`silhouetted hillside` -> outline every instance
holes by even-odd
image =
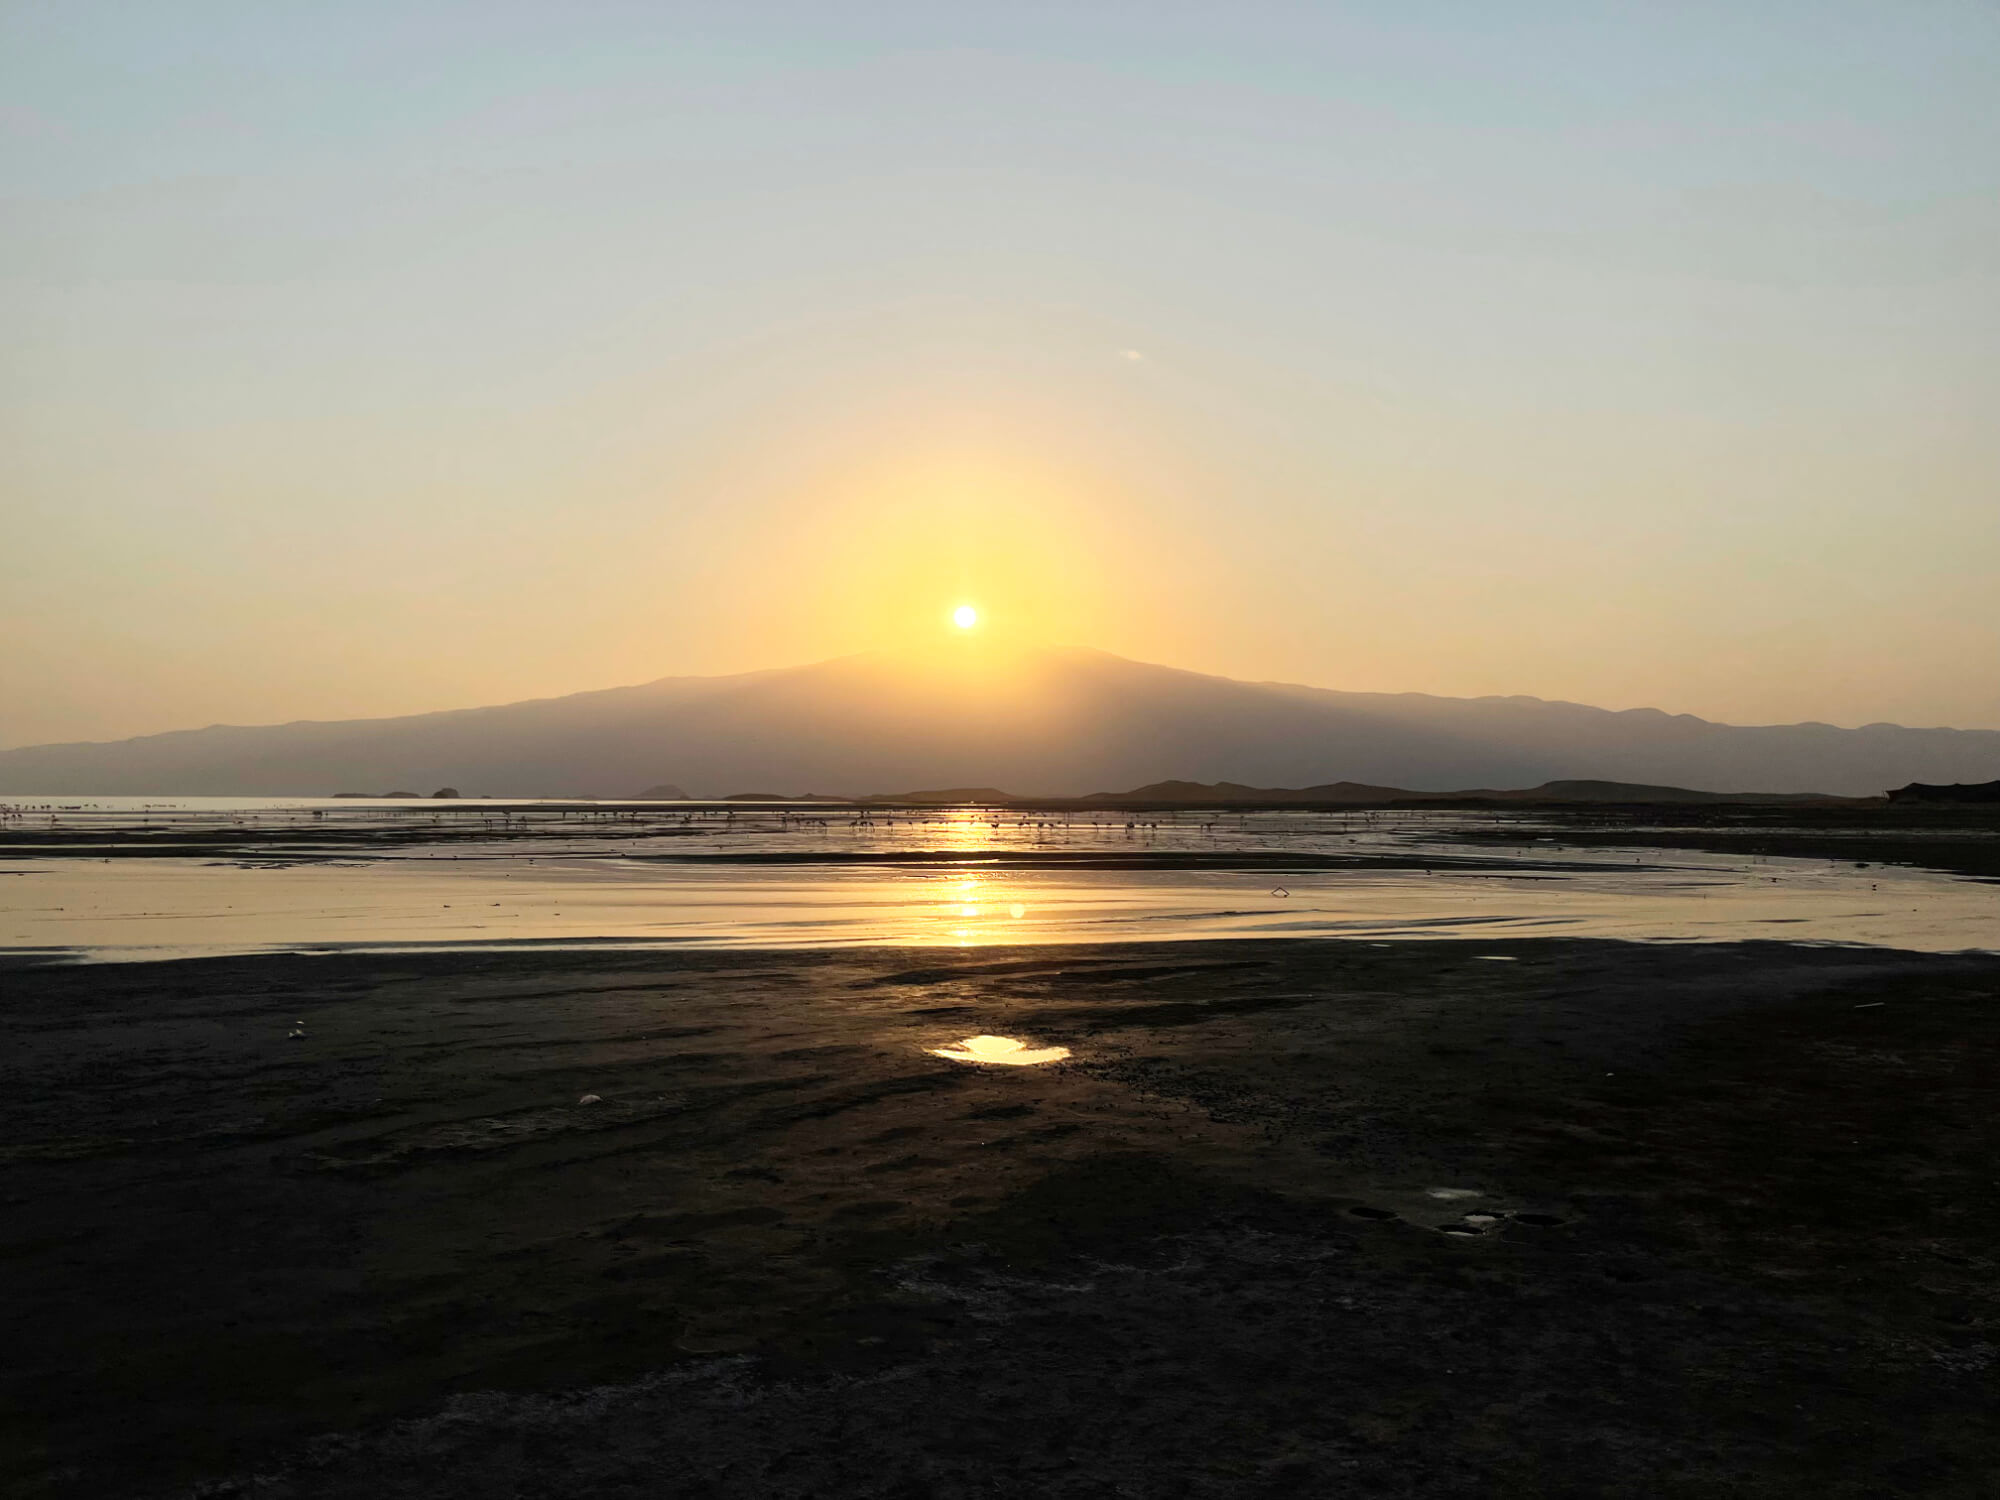
[[[1086,802],[1212,805],[1383,803],[1432,795],[1403,788],[1371,785],[1348,781],[1298,788],[1258,788],[1227,781],[1210,784],[1170,779],[1122,792],[1098,792],[1081,799]]]
[[[1478,788],[1436,792],[1345,782],[1298,788],[1257,788],[1226,782],[1209,785],[1184,781],[1160,782],[1128,791],[1095,793],[1080,800],[1088,803],[1211,806],[1265,805],[1318,806],[1349,804],[1376,806],[1412,802],[1503,802],[1559,805],[1585,803],[1595,804],[1748,803],[1847,801],[1819,793],[1718,793],[1678,787],[1591,780],[1561,780],[1526,789]]]
[[[2000,779],[1983,783],[1940,785],[1914,783],[1891,791],[1888,795],[1893,802],[1909,803],[2000,804]]]
[[[898,794],[875,794],[857,799],[864,802],[909,805],[935,804],[940,805],[1005,805],[1019,801],[1028,800],[992,787],[969,787],[917,791]]]
[[[1300,787],[1337,801],[1343,782],[1360,783],[1361,801],[1398,788],[1533,787],[1592,778],[1657,787],[1873,795],[1908,782],[1982,781],[2000,772],[2000,731],[1816,725],[1737,727],[1647,709],[1618,712],[1530,698],[1453,699],[1417,694],[1354,693],[1209,676],[1078,649],[1011,651],[971,647],[925,654],[877,653],[734,677],[685,678],[509,705],[396,718],[193,730],[110,743],[31,747],[0,753],[0,793],[314,794],[358,786],[457,786],[470,795],[619,795],[666,780],[706,797],[743,788],[806,787],[843,796],[878,794],[881,787],[1010,787],[1032,795],[1071,795],[1178,779],[1253,788]]]

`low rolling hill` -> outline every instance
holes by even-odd
[[[453,785],[474,796],[621,796],[666,782],[705,796],[747,788],[860,796],[891,787],[1003,787],[1034,795],[1079,795],[1170,780],[1312,790],[1355,781],[1367,792],[1523,786],[1589,779],[1711,791],[1872,795],[1909,782],[1983,781],[2000,773],[2000,731],[1808,724],[1742,727],[1648,709],[1617,711],[1523,697],[1449,698],[1418,694],[1358,693],[1206,675],[1080,649],[964,650],[919,654],[876,653],[732,677],[678,678],[551,699],[394,718],[196,729],[114,742],[35,746],[0,752],[0,794],[324,794],[353,787]]]

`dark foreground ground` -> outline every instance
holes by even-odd
[[[1999,1467],[2000,959],[1760,946],[1659,948],[1550,941],[1509,944],[1207,943],[1075,950],[261,958],[0,973],[0,1487],[15,1495],[312,1497],[943,1496],[1993,1496]],[[1018,1071],[959,1066],[922,1049],[989,1031],[1073,1047],[1072,1062]]]

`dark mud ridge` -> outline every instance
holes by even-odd
[[[2000,808],[1894,804],[1875,809],[1752,806],[1548,811],[1535,814],[1537,823],[1556,832],[1560,843],[1575,848],[1656,848],[1701,850],[1733,857],[1770,856],[1835,862],[1903,865],[1987,880],[2000,880]],[[1471,846],[1520,845],[1520,828],[1498,825],[1452,831],[1448,837]]]

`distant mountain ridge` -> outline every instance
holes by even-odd
[[[855,799],[865,803],[876,803],[956,805],[999,805],[1036,800],[1032,797],[1007,792],[991,787],[968,787],[923,790],[893,794],[874,794]]]
[[[1096,793],[1079,800],[1122,804],[1275,805],[1378,804],[1417,801],[1457,802],[1500,801],[1557,804],[1769,803],[1850,800],[1816,792],[1714,792],[1680,787],[1593,780],[1561,780],[1521,789],[1472,788],[1449,791],[1425,791],[1342,782],[1302,788],[1253,788],[1225,782],[1211,786],[1181,781],[1162,782],[1120,793]]]
[[[2000,731],[1832,725],[1731,726],[1651,709],[1617,711],[1522,697],[1462,699],[1243,682],[1072,648],[1015,650],[968,644],[961,649],[859,655],[793,668],[722,677],[683,678],[506,705],[393,718],[188,730],[109,743],[38,746],[0,752],[0,794],[313,795],[356,786],[456,786],[472,796],[629,796],[633,788],[668,785],[708,796],[747,788],[798,787],[853,798],[891,787],[1020,788],[1024,794],[1071,796],[1184,779],[1193,784],[1317,790],[1354,782],[1370,796],[1599,780],[1695,791],[1876,795],[1907,783],[1985,782],[2000,774]]]
[[[1260,788],[1222,781],[1211,785],[1181,780],[1168,780],[1122,792],[1098,792],[1081,799],[1086,802],[1134,802],[1220,804],[1382,802],[1430,795],[1400,788],[1345,781],[1301,788]]]
[[[1989,782],[1974,784],[1933,785],[1917,783],[1891,790],[1888,795],[1891,802],[1908,803],[1994,804],[2000,804],[2000,778]]]

